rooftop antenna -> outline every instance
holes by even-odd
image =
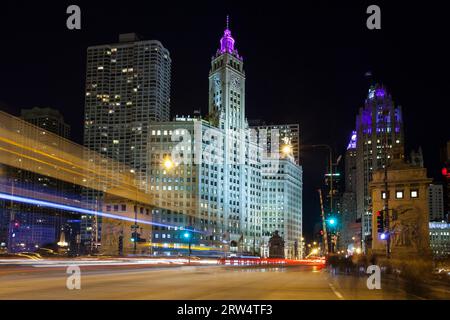
[[[226,29],[229,30],[229,15],[227,15],[226,18]]]

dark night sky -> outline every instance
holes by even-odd
[[[370,69],[377,80],[385,84],[393,96],[395,103],[403,107],[407,149],[423,146],[429,176],[439,177],[439,147],[450,139],[449,121],[450,115],[447,96],[450,92],[449,11],[441,1],[427,1],[427,7],[408,1],[397,1],[368,3],[352,1],[294,1],[302,5],[280,1],[267,3],[252,1],[129,1],[119,5],[114,1],[70,1],[2,1],[0,16],[1,39],[0,60],[0,101],[4,110],[17,115],[21,107],[46,106],[59,109],[72,127],[73,140],[82,142],[82,130],[84,99],[85,54],[87,46],[115,42],[119,33],[137,32],[147,39],[159,39],[170,52],[173,61],[172,74],[172,114],[191,114],[193,109],[207,110],[209,60],[217,49],[224,27],[226,14],[230,15],[232,33],[245,64],[247,116],[275,123],[301,123],[301,141],[306,144],[319,143],[331,143],[338,153],[343,153],[354,125],[357,110],[363,104],[368,88],[364,73]],[[315,190],[321,183],[326,159],[325,153],[306,151],[301,155],[305,173],[304,182],[304,231],[310,236],[314,222],[319,220],[319,202]],[[82,31],[69,31],[66,27],[66,7],[70,4],[79,4],[82,11]],[[366,28],[366,7],[374,3],[380,5],[382,12],[382,30],[371,31]]]

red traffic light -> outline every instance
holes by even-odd
[[[448,176],[449,174],[448,170],[445,166],[442,170],[443,171],[441,171],[443,176]]]

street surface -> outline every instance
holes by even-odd
[[[421,299],[422,297],[405,292],[403,285],[396,282],[382,281],[382,290],[368,290],[366,284],[367,276],[330,275],[326,270],[311,266],[264,267],[258,266],[247,267],[206,265],[189,266],[185,265],[164,266],[158,265],[149,266],[135,265],[101,265],[81,266],[81,290],[68,290],[66,284],[68,275],[64,266],[52,265],[47,266],[25,265],[18,266],[0,265],[0,299],[166,299],[170,300],[177,299],[221,299],[234,300],[245,299],[268,300],[273,299],[300,300],[304,299],[313,300],[392,299]],[[436,289],[437,298],[450,299],[450,290],[445,289]]]

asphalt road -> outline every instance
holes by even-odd
[[[275,299],[341,300],[364,299],[419,299],[419,296],[409,294],[397,283],[392,284],[383,282],[381,290],[369,290],[366,285],[366,276],[358,277],[341,275],[332,276],[324,270],[306,266],[277,268],[204,266],[182,266],[178,267],[124,268],[81,268],[81,290],[69,290],[66,286],[67,274],[64,268],[27,268],[0,269],[0,299],[170,299],[224,299],[228,300],[247,299],[266,300]],[[449,291],[446,298],[450,298]]]

